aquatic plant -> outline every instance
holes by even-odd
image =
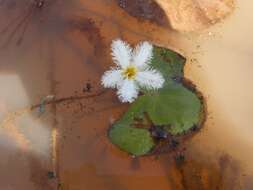
[[[157,89],[151,88],[142,88],[138,89],[143,93],[130,106],[128,110],[117,122],[113,124],[109,131],[109,137],[112,143],[116,145],[121,149],[133,155],[138,156],[148,154],[156,147],[157,142],[152,135],[150,128],[154,127],[169,134],[169,136],[178,136],[183,135],[191,129],[199,125],[201,121],[202,117],[203,108],[201,100],[194,90],[190,89],[183,84],[184,78],[183,73],[183,69],[186,59],[177,53],[167,49],[159,47],[153,47],[153,56],[148,66],[160,74],[164,80],[162,88]],[[129,63],[129,59],[125,62]]]
[[[138,96],[138,92],[141,88],[145,88],[151,90],[158,89],[162,87],[165,81],[161,73],[154,69],[150,67],[150,61],[153,56],[153,46],[147,42],[143,42],[136,46],[136,47],[133,51],[130,47],[126,42],[120,40],[116,40],[112,42],[112,57],[117,67],[114,67],[105,73],[102,77],[102,85],[107,88],[117,88],[119,92],[117,92],[119,99],[123,102],[133,102]]]

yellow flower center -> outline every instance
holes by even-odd
[[[136,67],[132,66],[131,66],[127,67],[127,68],[123,70],[122,74],[125,79],[134,79],[137,73],[137,71]]]

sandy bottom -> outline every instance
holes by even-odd
[[[11,0],[7,1],[1,0],[0,5],[0,84],[1,88],[0,101],[0,149],[1,153],[0,158],[0,189],[11,190],[59,189],[66,190],[109,190],[113,189],[122,190],[152,189],[169,190],[182,189],[203,190],[224,189],[228,190],[253,189],[252,176],[253,167],[252,138],[253,88],[251,82],[253,78],[252,72],[253,28],[252,2],[248,0],[239,2],[234,14],[223,23],[199,34],[179,34],[169,29],[134,18],[118,7],[115,0],[81,0],[77,1],[61,0],[48,1],[41,7],[32,6],[26,1]],[[110,44],[112,40],[119,37],[133,44],[145,40],[149,40],[158,45],[174,49],[185,55],[189,59],[185,71],[186,77],[193,81],[206,98],[208,109],[208,117],[204,129],[192,139],[184,145],[184,149],[177,153],[177,159],[170,155],[153,156],[135,159],[120,151],[108,141],[107,130],[111,122],[115,121],[128,107],[119,103],[114,91],[104,91],[99,82],[102,74],[111,65]],[[73,97],[71,99],[46,106],[45,110],[35,109],[31,111],[28,106],[40,103],[47,95],[53,95],[57,98]],[[87,90],[87,84],[91,85],[91,89]]]

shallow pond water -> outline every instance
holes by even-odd
[[[253,189],[252,177],[253,165],[252,140],[251,136],[253,119],[253,92],[251,82],[253,78],[252,72],[253,30],[253,16],[251,12],[252,2],[248,0],[238,2],[235,12],[222,23],[198,34],[178,33],[166,27],[161,27],[130,16],[112,0],[79,0],[75,1],[61,0],[49,0],[41,5],[24,0],[0,0],[0,85],[2,89],[0,96],[0,143],[1,155],[0,188],[9,190],[48,189],[77,190],[93,189],[104,190],[116,189],[120,190],[155,189],[227,189]],[[149,40],[157,45],[171,48],[185,55],[188,60],[185,70],[185,76],[194,82],[205,97],[208,109],[208,117],[203,130],[182,146],[180,150],[173,155],[165,154],[158,156],[132,158],[120,151],[108,141],[107,130],[112,122],[118,119],[128,106],[119,103],[113,91],[104,91],[99,83],[102,73],[111,65],[110,44],[112,40],[120,37],[135,45],[138,41]],[[30,109],[30,105],[37,105],[49,95],[53,95],[58,99],[65,99],[40,109]]]

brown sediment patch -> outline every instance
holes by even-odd
[[[147,0],[149,1],[141,0],[118,0],[119,6],[126,10],[131,15],[142,19],[146,19],[159,24],[164,25],[169,25],[174,29],[178,31],[192,31],[201,30],[210,26],[220,21],[226,17],[233,11],[234,7],[234,0],[171,0]]]
[[[36,155],[31,155],[29,159],[30,173],[30,178],[31,182],[33,182],[36,189],[37,190],[45,190],[43,189],[51,190],[55,190],[58,184],[57,177],[56,179],[53,173],[53,176],[50,176],[50,171],[49,167],[45,161],[44,162],[40,160],[41,159],[35,156]]]
[[[182,189],[207,190],[211,190],[216,189],[221,190],[225,189],[234,190],[240,189],[242,188],[241,184],[240,177],[243,173],[240,169],[240,165],[237,161],[233,160],[230,156],[222,153],[217,161],[211,160],[201,161],[197,161],[190,159],[175,163],[176,169],[178,173],[178,176],[181,182]]]
[[[147,19],[153,22],[157,23],[161,25],[165,25],[165,26],[169,24],[166,14],[165,15],[164,11],[155,1],[151,0],[118,0],[118,3],[120,7],[124,9],[129,13],[134,16],[139,18],[139,19],[143,20]]]
[[[104,51],[101,51],[105,49],[105,45],[103,39],[103,37],[98,26],[96,26],[96,22],[90,18],[76,18],[78,19],[74,19],[71,23],[72,24],[74,29],[78,29],[83,35],[87,36],[87,40],[94,46],[94,55],[97,56],[102,56],[104,55]]]

